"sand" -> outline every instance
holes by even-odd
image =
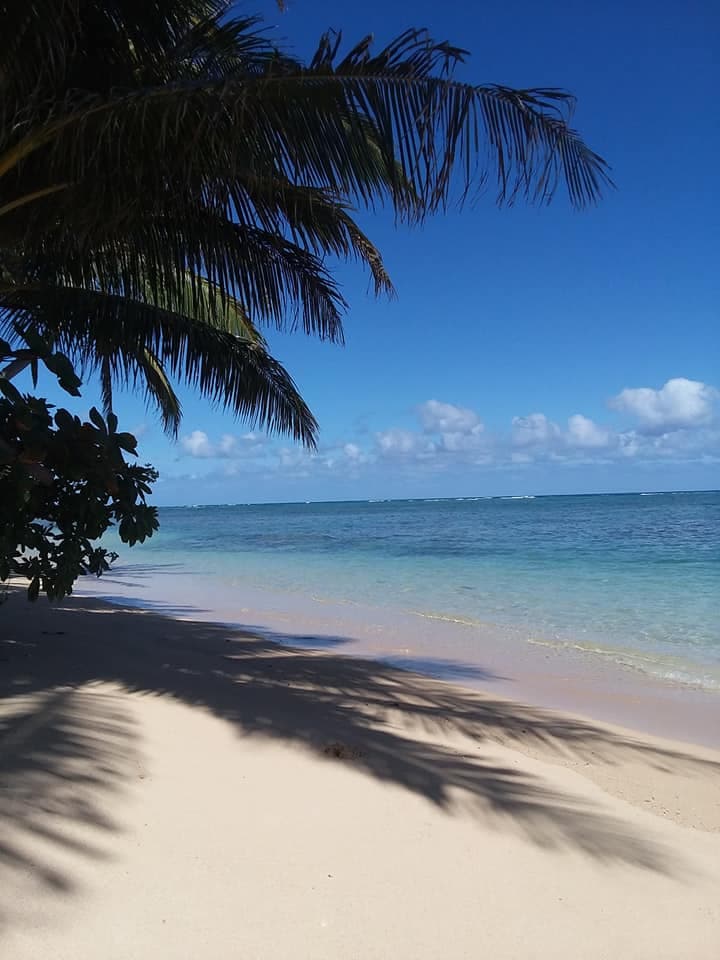
[[[282,646],[208,622],[177,621],[159,612],[111,607],[95,599],[72,599],[55,608],[13,597],[0,611],[0,956],[14,959],[214,958],[329,958],[462,958],[586,960],[716,960],[720,954],[720,754],[523,704],[360,659]]]

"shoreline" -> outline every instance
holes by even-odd
[[[631,960],[714,960],[720,941],[720,752],[643,735],[440,680],[346,653],[340,644],[313,651],[204,619],[174,619],[157,602],[155,609],[74,596],[54,606],[14,597],[0,609],[0,768],[0,943],[17,960],[54,956],[76,960],[245,955],[271,960],[335,960],[339,956],[466,960],[481,953],[503,960],[525,957],[602,960],[613,954]]]
[[[563,645],[550,647],[541,639],[525,638],[522,631],[491,624],[478,625],[406,611],[266,589],[185,571],[160,572],[159,568],[128,565],[101,578],[82,578],[75,592],[79,597],[99,597],[111,603],[128,604],[158,610],[181,619],[197,619],[261,633],[285,643],[315,649],[335,648],[348,655],[368,658],[541,707],[563,711],[647,734],[720,749],[720,692],[655,677],[632,666]]]

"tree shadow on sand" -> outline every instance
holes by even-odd
[[[670,767],[698,775],[720,765],[668,749],[661,749],[587,722],[465,690],[382,663],[289,646],[298,639],[286,635],[287,646],[218,624],[174,620],[154,610],[115,607],[93,600],[74,599],[52,614],[53,631],[47,631],[47,612],[18,617],[22,634],[0,633],[0,671],[4,726],[0,730],[0,868],[35,870],[39,879],[55,886],[71,882],[22,849],[40,839],[51,846],[72,843],[72,822],[92,823],[99,835],[115,828],[102,815],[103,795],[123,788],[138,765],[136,735],[120,693],[99,695],[95,686],[100,680],[139,694],[163,696],[204,709],[234,725],[241,734],[285,742],[333,758],[348,758],[354,769],[419,795],[449,814],[470,815],[546,847],[575,850],[594,859],[669,874],[683,872],[680,862],[632,825],[575,794],[557,791],[543,778],[492,758],[494,743],[541,748],[540,753],[609,762],[623,754],[662,770]],[[77,850],[78,855],[100,856],[100,848]]]
[[[1,668],[0,708],[0,891],[10,889],[10,879],[13,874],[27,895],[20,904],[7,902],[0,892],[0,925],[20,908],[32,923],[33,895],[39,885],[61,894],[71,894],[75,887],[71,866],[78,859],[104,860],[106,835],[116,832],[118,826],[103,812],[107,798],[121,790],[138,770],[140,762],[136,731],[124,705],[125,695],[91,683],[79,685],[43,685],[21,676],[9,679]],[[3,657],[2,668],[14,659]]]

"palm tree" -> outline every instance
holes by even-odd
[[[214,401],[264,428],[285,432],[312,446],[317,425],[288,373],[269,353],[259,329],[268,325],[341,341],[345,303],[328,263],[353,257],[370,271],[376,293],[393,292],[379,252],[353,219],[356,209],[390,206],[400,222],[415,224],[455,201],[463,203],[483,189],[493,189],[498,203],[549,201],[562,184],[576,208],[596,201],[608,180],[606,165],[569,126],[573,98],[561,91],[468,85],[453,78],[465,52],[411,29],[376,53],[369,37],[342,54],[340,35],[326,34],[306,65],[268,41],[255,19],[233,16],[229,0],[5,0],[0,41],[0,335],[11,341],[30,329],[99,377],[108,410],[116,384],[136,384],[160,410],[166,430],[176,433],[182,411],[171,382],[180,377]]]

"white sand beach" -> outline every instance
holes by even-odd
[[[160,613],[112,606],[95,599],[72,598],[55,609],[14,597],[0,610],[0,954],[14,960],[116,958],[257,958],[263,960],[354,958],[460,958],[592,960],[715,960],[720,954],[720,753],[517,703],[366,660],[282,646],[208,622],[177,621]]]

